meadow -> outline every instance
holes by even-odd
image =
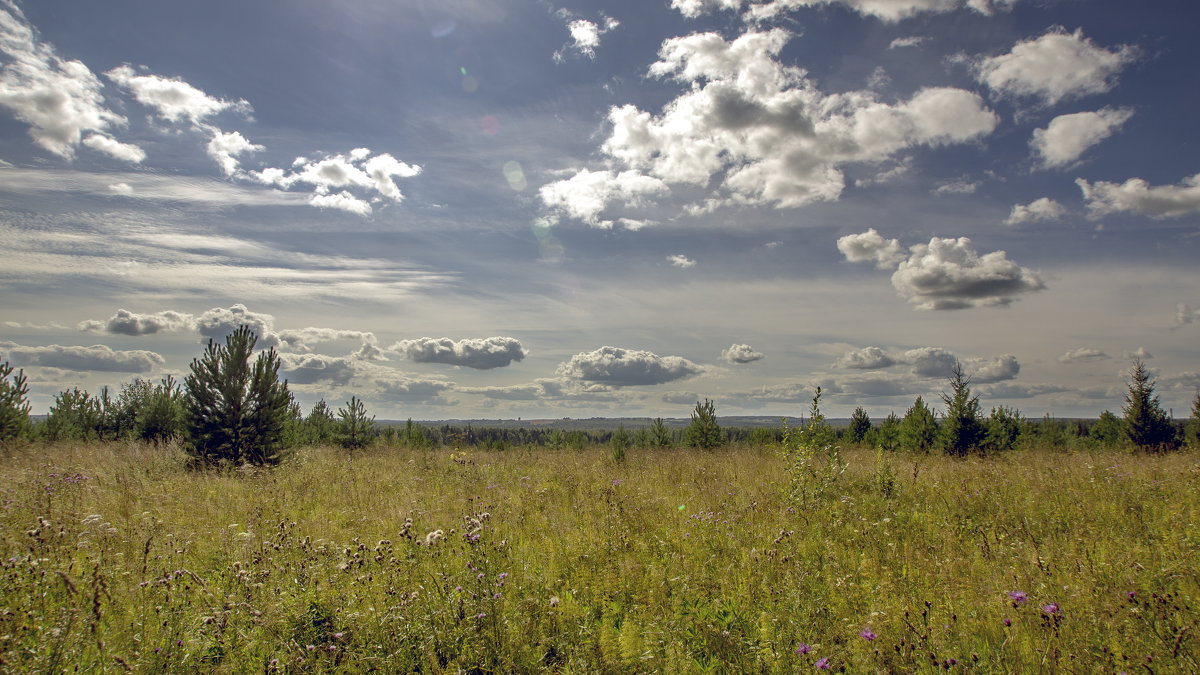
[[[377,448],[352,454],[337,447],[305,447],[278,468],[224,472],[187,470],[183,451],[133,442],[36,444],[0,457],[0,668],[7,672],[327,672],[794,673],[798,672],[1163,673],[1200,671],[1200,524],[1200,455],[1026,450],[966,459],[847,449],[845,473],[801,505],[790,495],[788,462],[774,446],[735,445],[711,451],[631,449],[624,462],[615,462],[606,446],[577,450],[511,449],[500,452]]]

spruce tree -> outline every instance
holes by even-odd
[[[711,449],[724,444],[725,436],[718,424],[713,402],[706,398],[704,403],[697,402],[696,407],[691,416],[691,422],[685,433],[685,442],[692,447],[704,449]]]
[[[373,440],[376,433],[374,416],[368,417],[364,402],[353,395],[345,408],[339,408],[338,413],[340,420],[338,424],[338,442],[344,448],[351,450],[361,449],[366,446]]]
[[[230,464],[273,465],[282,461],[284,428],[291,399],[286,382],[278,379],[280,361],[273,348],[259,354],[252,366],[250,360],[258,338],[248,326],[241,326],[226,338],[223,346],[210,339],[204,354],[192,362],[190,374],[185,379],[185,425],[188,437],[187,450],[196,463],[207,465]]]
[[[1127,392],[1124,397],[1125,403],[1123,407],[1126,437],[1136,449],[1147,451],[1156,452],[1172,449],[1176,446],[1174,428],[1166,413],[1160,405],[1159,398],[1154,392],[1154,383],[1148,370],[1140,359],[1135,359],[1127,386]]]
[[[654,419],[649,430],[649,445],[653,447],[663,448],[667,448],[674,445],[674,439],[673,435],[666,425],[663,419],[660,417]]]
[[[22,436],[28,430],[31,405],[27,399],[28,389],[23,369],[13,375],[13,368],[7,360],[0,364],[0,443],[6,443]]]
[[[951,393],[942,393],[942,398],[947,407],[941,431],[941,445],[946,453],[958,457],[963,457],[971,451],[979,448],[985,436],[985,430],[980,411],[978,396],[972,396],[969,386],[970,380],[965,374],[960,364],[955,364],[950,381]]]
[[[875,437],[875,441],[878,448],[887,452],[893,452],[900,448],[900,433],[901,421],[893,411],[883,421],[876,430]]]
[[[866,439],[872,427],[870,419],[868,415],[860,405],[854,411],[851,417],[846,436],[848,442],[853,443],[863,443]]]
[[[1015,447],[1020,436],[1024,420],[1018,410],[1004,406],[1000,406],[992,409],[991,413],[985,425],[986,432],[983,445],[990,451],[997,452],[1009,451]]]
[[[928,452],[937,444],[939,430],[937,421],[934,413],[919,395],[915,400],[913,406],[908,409],[899,424],[898,431],[898,443],[901,448],[910,452]]]
[[[314,404],[304,422],[305,436],[306,442],[315,445],[326,445],[335,441],[337,426],[337,420],[326,402],[322,398]]]

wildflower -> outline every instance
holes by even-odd
[[[474,617],[477,619],[482,619],[486,617],[488,615],[485,613],[481,612]]]
[[[1060,606],[1056,603],[1049,603],[1041,608],[1043,612],[1049,615],[1055,615],[1060,613]]]
[[[507,572],[503,572],[505,573],[501,573],[498,575],[498,579],[502,581],[508,577],[509,576]]]
[[[1018,590],[1008,592],[1008,597],[1015,603],[1019,604],[1024,602],[1029,598],[1026,592]]]
[[[1136,592],[1134,591],[1126,591],[1126,596],[1130,601],[1134,600],[1136,596]]]
[[[1012,625],[1012,621],[1010,618],[1006,618],[1002,620],[1005,627],[1009,627]]]
[[[815,662],[815,668],[819,670],[829,670],[831,667],[829,657],[824,657]]]
[[[556,596],[552,596],[549,600],[550,607],[556,607],[560,604],[560,599]]]
[[[811,649],[810,645],[806,643],[802,643],[795,649],[796,653],[801,654],[806,654],[810,653]]]
[[[871,629],[867,628],[860,632],[859,635],[863,638],[869,642],[875,640],[877,636]]]

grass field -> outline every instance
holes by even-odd
[[[896,490],[886,496],[875,451],[847,450],[848,470],[826,493],[799,507],[788,500],[787,464],[774,448],[739,447],[711,452],[632,450],[626,462],[614,464],[607,450],[474,452],[375,450],[355,455],[331,448],[307,448],[276,470],[225,474],[189,472],[179,451],[113,444],[35,447],[1,458],[0,668],[5,671],[296,672],[806,672],[828,667],[834,672],[1200,672],[1200,456],[1029,452],[961,461],[938,456],[888,455]]]

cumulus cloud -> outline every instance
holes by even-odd
[[[1142,178],[1132,178],[1121,184],[1101,181],[1092,184],[1081,178],[1075,181],[1081,190],[1090,214],[1096,216],[1122,212],[1135,213],[1157,219],[1183,216],[1200,211],[1200,173],[1184,179],[1180,185],[1152,186]]]
[[[911,254],[908,259],[902,262],[892,277],[892,284],[899,294],[919,309],[934,310],[960,309],[984,306],[1006,306],[1016,299],[1017,295],[1044,289],[1045,285],[1036,273],[1008,259],[1004,250],[978,255],[969,238],[963,237],[957,239],[933,237],[928,245],[921,244],[910,247]]]
[[[1073,363],[1100,360],[1109,358],[1107,354],[1098,349],[1083,347],[1071,349],[1058,358],[1058,361],[1064,363]]]
[[[350,358],[326,356],[315,354],[302,354],[283,353],[279,354],[281,376],[291,384],[329,384],[337,386],[347,385],[355,375],[354,361]]]
[[[974,194],[980,186],[980,182],[961,179],[939,184],[931,193],[940,196],[958,194]]]
[[[104,344],[87,347],[51,345],[45,346],[25,346],[12,342],[0,342],[0,354],[7,360],[17,366],[38,366],[76,371],[93,371],[135,373],[146,373],[165,363],[163,357],[154,352],[142,350],[114,350]]]
[[[1020,371],[1020,364],[1013,354],[990,358],[976,358],[966,359],[962,365],[965,372],[972,382],[978,384],[992,383],[1014,379]]]
[[[237,174],[239,166],[238,156],[250,152],[255,152],[263,150],[264,146],[251,143],[238,132],[222,132],[214,129],[213,135],[206,147],[207,154],[218,163],[225,175],[230,176]]]
[[[1056,385],[1027,385],[1004,382],[996,384],[985,384],[976,390],[979,394],[989,399],[1025,399],[1048,394],[1068,392],[1068,388]]]
[[[454,387],[453,383],[434,379],[424,379],[397,373],[398,374],[375,378],[374,383],[378,389],[378,395],[382,399],[395,402],[446,405],[454,405],[456,402],[445,399],[441,395]]]
[[[258,337],[257,347],[279,346],[279,338],[274,332],[274,319],[272,315],[252,312],[243,304],[237,303],[228,308],[213,308],[196,317],[196,330],[203,336],[220,342],[244,325],[249,327]]]
[[[600,44],[600,39],[602,35],[616,28],[621,24],[615,19],[602,15],[602,24],[584,19],[576,19],[568,21],[567,28],[573,41],[554,53],[554,60],[558,62],[565,60],[566,51],[570,49],[590,59],[595,59],[595,50]],[[560,10],[559,14],[565,19],[569,19],[573,16],[569,11]]]
[[[1193,323],[1200,320],[1200,309],[1194,309],[1189,305],[1184,303],[1180,303],[1176,305],[1175,324],[1179,326]]]
[[[344,340],[360,340],[365,347],[377,343],[374,333],[355,330],[314,327],[307,327],[299,329],[283,329],[273,333],[275,339],[284,347],[296,352],[309,352],[315,344]],[[368,351],[363,353],[370,355],[366,360],[380,360],[373,357],[373,352]]]
[[[613,226],[613,221],[600,219],[600,215],[609,203],[615,200],[630,204],[641,204],[646,197],[667,192],[669,187],[662,180],[632,171],[615,172],[606,170],[594,171],[583,169],[570,178],[546,184],[539,189],[539,196],[543,203],[553,211],[582,221],[594,226],[609,229]]]
[[[1047,197],[1042,197],[1026,205],[1018,204],[1013,206],[1008,218],[1003,223],[1009,225],[1014,225],[1032,222],[1041,222],[1058,220],[1066,214],[1066,210],[1059,202]]]
[[[879,347],[869,346],[865,348],[847,351],[835,364],[836,367],[842,368],[867,370],[887,368],[895,364],[896,360]]]
[[[680,11],[684,17],[695,18],[711,10],[741,10],[743,6],[747,7],[744,17],[747,21],[771,19],[785,12],[803,8],[830,5],[839,5],[865,16],[871,16],[887,22],[896,22],[923,13],[943,13],[966,7],[990,16],[995,11],[1011,8],[1017,0],[762,0],[755,2],[748,0],[672,0],[671,6]]]
[[[754,362],[765,358],[764,354],[755,350],[749,344],[741,344],[735,343],[728,348],[722,351],[721,355],[724,360],[732,364],[744,364]]]
[[[954,354],[943,348],[937,347],[924,347],[906,351],[903,356],[903,362],[911,365],[913,374],[924,378],[946,378],[952,375],[954,367],[960,363],[958,358]]]
[[[703,212],[729,203],[791,207],[839,199],[846,182],[841,167],[850,163],[879,163],[908,148],[969,142],[991,133],[999,121],[978,95],[958,89],[933,87],[920,90],[906,101],[885,104],[870,90],[827,95],[818,90],[803,70],[782,64],[776,59],[791,35],[785,30],[749,31],[731,42],[713,32],[668,39],[660,47],[659,60],[650,67],[650,76],[673,79],[688,86],[688,91],[666,105],[658,116],[629,104],[611,108],[607,117],[611,132],[601,148],[613,168],[602,171],[579,170],[574,176],[543,186],[539,195],[549,209],[594,225],[608,226],[600,214],[614,202],[636,203],[639,199],[667,192],[670,185],[714,188],[717,196],[688,208],[688,213]]]
[[[690,259],[686,256],[681,254],[676,254],[665,257],[673,266],[685,269],[693,267],[698,263],[694,260]]]
[[[1035,129],[1030,144],[1036,154],[1040,157],[1041,165],[1045,168],[1055,168],[1070,165],[1080,158],[1085,151],[1109,137],[1134,114],[1131,108],[1105,108],[1098,111],[1062,115],[1054,118],[1045,129]]]
[[[1128,359],[1140,359],[1145,360],[1154,358],[1153,354],[1152,354],[1142,346],[1139,347],[1131,352],[1126,352],[1123,354],[1123,358]]]
[[[660,356],[648,351],[627,349],[605,346],[593,351],[577,354],[559,366],[556,372],[560,377],[612,387],[655,385],[695,376],[703,372],[703,367],[679,356]]]
[[[905,48],[918,46],[927,41],[927,38],[920,36],[908,36],[894,39],[889,45],[889,49]]]
[[[840,237],[837,242],[837,248],[849,262],[874,262],[879,269],[890,269],[906,257],[897,239],[885,240],[874,228],[870,228],[867,232]]]
[[[1115,84],[1117,74],[1137,57],[1137,50],[1129,46],[1122,46],[1112,50],[1097,46],[1079,30],[1069,34],[1058,26],[1038,38],[1018,43],[1006,54],[982,59],[976,63],[976,71],[979,81],[998,93],[1021,97],[1036,97],[1050,105],[1060,101],[1109,91]]]
[[[933,310],[960,309],[983,306],[1004,306],[1010,304],[1019,294],[1044,289],[1044,284],[1036,273],[1009,260],[1004,250],[980,255],[976,252],[969,238],[933,238],[928,243],[911,246],[909,256],[900,262],[890,281],[898,294],[920,309]],[[886,241],[872,229],[865,233],[843,237],[838,240],[838,248],[852,262],[876,261],[877,267],[888,268],[900,257],[896,240]]]
[[[329,155],[318,159],[298,158],[291,169],[270,168],[248,172],[247,177],[260,183],[290,189],[297,185],[312,185],[313,193],[309,203],[317,207],[338,209],[361,215],[369,215],[374,210],[368,197],[375,201],[384,199],[397,203],[403,201],[404,196],[395,182],[395,178],[411,178],[423,172],[420,166],[407,164],[386,153],[375,155],[367,148],[356,148],[348,153]]]
[[[414,340],[403,340],[395,343],[389,349],[412,361],[424,363],[438,363],[484,370],[509,366],[513,361],[522,361],[527,354],[519,341],[513,337],[489,337],[489,338],[454,340],[447,338],[438,339],[426,337]]]
[[[105,73],[109,79],[132,93],[138,102],[154,110],[161,118],[171,122],[188,121],[197,127],[208,117],[231,108],[244,113],[252,112],[249,103],[244,100],[230,101],[214,97],[178,78],[166,78],[151,74],[140,74],[131,66],[127,64],[112,69]]]
[[[57,56],[52,46],[37,39],[36,31],[14,3],[5,3],[0,9],[0,53],[6,58],[0,73],[0,105],[10,110],[17,119],[29,125],[28,133],[39,146],[65,159],[72,160],[85,132],[93,132],[85,143],[92,148],[120,159],[137,162],[140,148],[112,140],[104,131],[125,125],[125,118],[105,107],[101,81],[86,65],[76,60],[65,60]]]
[[[196,321],[193,315],[169,310],[150,314],[139,314],[124,309],[120,309],[106,321],[89,320],[79,324],[80,330],[134,336],[154,334],[163,331],[188,331],[196,329]]]

